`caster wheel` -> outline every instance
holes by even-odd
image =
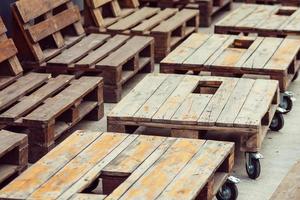
[[[216,196],[218,200],[236,200],[238,196],[238,191],[237,187],[235,183],[232,183],[227,181],[222,187],[219,191]]]
[[[281,130],[284,126],[284,119],[282,114],[277,112],[276,112],[273,118],[269,128],[273,131],[277,131]]]
[[[284,96],[281,103],[280,102],[280,107],[286,110],[287,111],[283,114],[286,114],[290,112],[292,110],[293,106],[293,102],[289,96]]]
[[[293,81],[297,80],[299,73],[299,71],[297,71],[294,76],[292,80]]]
[[[256,158],[254,158],[250,153],[249,156],[247,160],[246,166],[246,170],[249,178],[254,179],[254,180],[258,178],[260,175],[261,169],[260,160]]]
[[[89,187],[83,190],[83,193],[91,193],[92,191],[96,189],[99,184],[99,179],[98,179],[93,182],[92,183]]]

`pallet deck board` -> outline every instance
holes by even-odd
[[[265,75],[280,82],[280,88],[282,92],[286,91],[293,77],[297,72],[299,68],[299,61],[298,63],[300,46],[299,40],[289,37],[285,38],[281,38],[254,36],[244,36],[217,34],[208,35],[199,33],[193,35],[189,38],[181,45],[179,46],[164,59],[160,62],[160,68],[161,72],[170,73],[185,73],[190,70],[196,72],[207,71],[217,75],[234,76],[240,77],[246,74]],[[198,42],[194,44],[195,38],[199,38]],[[192,48],[188,48],[192,45]]]
[[[59,145],[52,151],[31,167],[7,186],[0,190],[0,198],[5,199],[49,198],[56,199],[110,199],[137,198],[142,195],[145,199],[162,198],[173,193],[180,193],[180,197],[185,197],[185,199],[194,199],[199,193],[203,195],[206,185],[210,183],[215,176],[223,170],[218,167],[228,162],[228,158],[234,155],[234,144],[229,142],[223,142],[199,140],[161,137],[156,136],[130,135],[122,133],[109,133],[77,131],[66,140]],[[91,194],[83,193],[83,190],[91,184],[97,177],[102,177],[104,190],[110,187],[114,187],[113,192],[106,194]],[[190,183],[190,178],[198,180],[196,185],[186,185],[181,183],[183,179]],[[126,180],[119,182],[118,180],[116,185],[111,185],[111,178],[117,180],[124,178]],[[223,171],[225,178],[232,170],[232,166]],[[219,189],[222,183],[215,179],[217,182],[213,185]],[[205,173],[198,173],[199,169],[199,163]],[[214,162],[208,162],[210,156],[215,157]],[[173,199],[181,199],[175,195]],[[211,198],[207,193],[204,197]],[[85,162],[87,158],[90,162]]]
[[[108,130],[113,131],[126,130],[130,132],[130,127],[137,127],[141,126],[163,128],[171,129],[172,131],[181,130],[186,130],[185,138],[189,136],[192,132],[206,130],[239,132],[242,138],[244,133],[261,135],[265,133],[269,124],[271,119],[263,120],[269,113],[271,118],[275,114],[274,109],[277,108],[279,100],[278,93],[279,93],[278,82],[274,80],[262,80],[244,79],[208,76],[177,75],[175,74],[154,74],[149,75],[134,88],[108,115]],[[260,149],[260,145],[246,148]],[[134,99],[140,101],[131,101]],[[158,103],[152,103],[157,100]]]

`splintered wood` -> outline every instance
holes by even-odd
[[[104,78],[105,87],[104,90],[106,102],[117,102],[121,99],[122,86],[139,72],[152,72],[154,65],[154,41],[152,37],[138,36],[131,37],[122,35],[111,36],[106,34],[93,34],[86,36],[82,25],[80,21],[81,17],[78,8],[69,0],[47,0],[47,2],[41,5],[40,1],[21,0],[12,5],[14,16],[18,24],[18,29],[14,32],[19,33],[18,38],[25,39],[18,43],[22,52],[21,57],[25,64],[24,66],[56,75],[59,74],[67,74],[100,76]]]
[[[276,110],[279,102],[279,90],[277,81],[258,79],[259,80],[218,77],[165,74],[150,74],[144,79],[121,101],[116,106],[108,115],[108,130],[120,132],[134,132],[139,126],[148,127],[154,127],[164,129],[171,129],[171,136],[178,137],[185,137],[198,138],[205,137],[207,131],[212,131],[227,132],[239,135],[241,139],[241,151],[257,152],[260,148]]]
[[[27,136],[23,134],[19,134],[3,130],[0,130],[0,188],[7,184],[10,181],[16,176],[26,169],[28,164],[28,140]]]
[[[248,4],[244,4],[238,8],[218,22],[215,26],[215,33],[235,34],[242,33],[248,34],[249,33],[256,33],[262,36],[268,36],[283,37],[289,35],[300,35],[300,9],[297,7],[288,7],[277,5],[266,5]]]
[[[86,9],[85,19],[88,32],[98,33],[101,32],[107,32],[113,34],[119,33],[133,35],[138,35],[151,36],[155,38],[155,58],[157,62],[163,58],[183,40],[192,33],[198,31],[199,23],[199,12],[195,10],[184,9],[180,11],[170,8],[163,10],[156,8],[147,7],[139,8],[135,7],[127,8],[129,7],[124,8],[119,4],[123,1],[113,0],[100,1],[96,0],[86,0]]]
[[[193,71],[196,73],[203,71],[207,71],[212,73],[212,75],[229,76],[234,76],[238,77],[255,75],[259,77],[262,76],[279,81],[280,88],[282,92],[286,91],[291,82],[296,75],[299,69],[300,47],[300,40],[296,39],[288,38],[258,37],[254,36],[243,36],[216,34],[211,35],[201,34],[194,34],[166,57],[161,63],[160,70],[165,73],[185,73],[188,71]]]
[[[11,82],[15,80],[18,76],[22,75],[23,71],[23,70],[18,59],[16,55],[18,51],[17,50],[12,39],[8,39],[6,35],[7,30],[5,26],[1,17],[0,18],[0,89],[4,88],[5,87]]]
[[[75,80],[74,76],[66,75],[60,75],[55,78],[51,78],[49,74],[31,73],[18,79],[5,88],[0,90],[0,125],[4,125],[6,129],[28,134],[29,138],[29,158],[31,162],[34,162],[51,150],[58,139],[62,138],[65,132],[84,118],[94,120],[100,120],[103,116],[103,83],[101,78],[95,77],[85,77]]]
[[[223,184],[231,171],[234,163],[234,143],[224,142],[152,136],[116,133],[77,131],[56,148],[31,167],[7,186],[0,191],[0,198],[5,200],[12,199],[70,199],[74,200],[85,199],[143,199],[147,200],[158,199],[190,200],[195,199],[204,199],[211,200]],[[84,190],[100,178],[102,182],[103,194],[89,193]]]
[[[166,8],[170,8],[170,7],[182,9],[183,8],[198,10],[200,11],[200,26],[203,27],[208,27],[211,25],[213,17],[219,13],[225,10],[231,10],[232,0],[180,0],[182,1],[174,0],[140,0],[143,4],[156,7]]]

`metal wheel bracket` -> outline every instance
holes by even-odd
[[[277,107],[276,112],[282,114],[286,113],[288,111],[286,109],[279,107]]]
[[[261,153],[257,152],[255,153],[250,153],[250,156],[253,158],[258,159],[256,160],[263,159],[264,159],[264,157]]]
[[[233,176],[229,176],[227,179],[228,182],[235,184],[237,184],[241,182],[240,179]]]
[[[289,91],[285,91],[287,92],[281,93],[282,98],[284,97],[288,97],[292,100],[291,101],[295,102],[293,101],[296,101],[296,99],[293,92]]]

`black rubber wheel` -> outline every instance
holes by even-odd
[[[99,179],[97,179],[93,182],[92,183],[88,188],[87,188],[83,190],[83,193],[90,193],[98,187],[99,183]]]
[[[283,113],[286,114],[290,112],[292,110],[293,106],[293,102],[289,96],[284,96],[281,103],[280,102],[280,107],[286,110],[287,111]]]
[[[280,131],[284,126],[284,119],[282,114],[277,112],[276,112],[273,118],[269,128],[273,131]]]
[[[238,190],[236,184],[230,182],[226,182],[219,191],[216,196],[217,199],[220,200],[236,200],[238,196]]]
[[[246,170],[249,178],[254,179],[254,180],[258,178],[260,175],[261,169],[260,160],[255,158],[251,157],[251,154],[249,160],[248,158],[248,163],[246,163]]]
[[[293,81],[297,80],[299,73],[299,71],[297,71],[294,76],[292,80]]]

